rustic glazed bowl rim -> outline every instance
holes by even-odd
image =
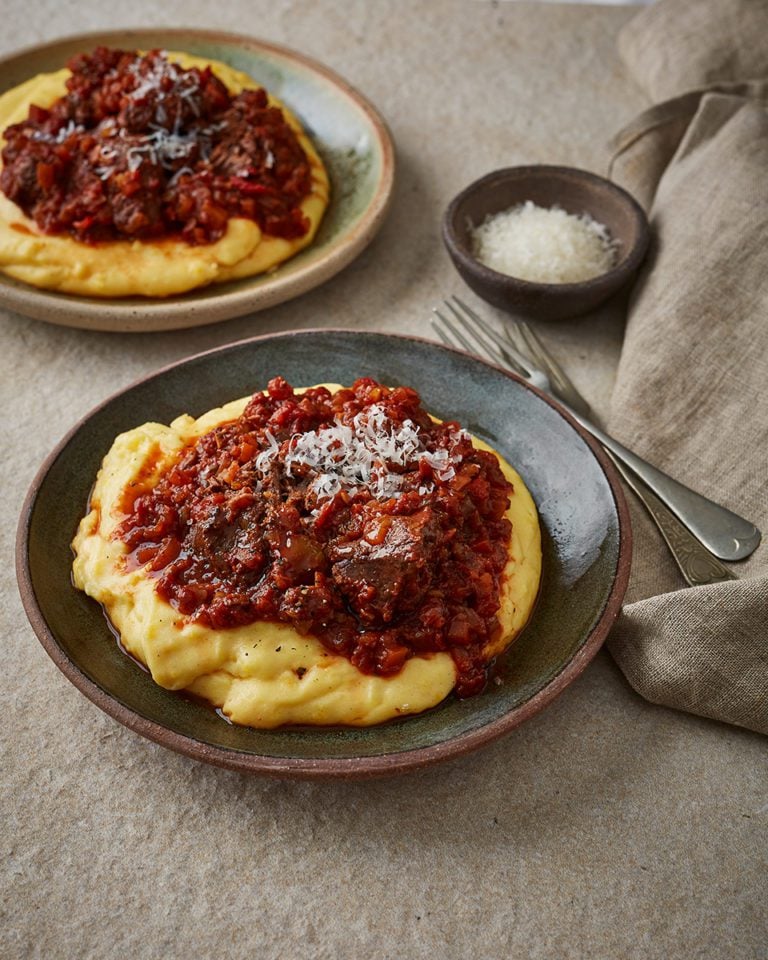
[[[559,165],[535,164],[501,168],[490,172],[470,183],[451,200],[444,214],[442,228],[444,242],[468,270],[472,270],[488,282],[518,286],[523,291],[575,295],[586,292],[629,274],[639,267],[646,252],[649,238],[649,227],[646,214],[632,195],[617,184],[592,172],[578,168]],[[495,270],[478,260],[460,238],[455,226],[456,215],[462,204],[471,196],[480,192],[492,183],[509,178],[524,181],[527,177],[534,179],[550,179],[557,181],[566,177],[578,179],[589,185],[609,189],[619,201],[627,207],[637,225],[637,240],[611,269],[584,281],[561,283],[553,283],[527,280]]]
[[[379,230],[391,205],[396,169],[395,148],[388,125],[374,105],[342,76],[315,59],[284,45],[234,32],[162,25],[118,30],[102,30],[67,35],[39,44],[33,44],[0,57],[0,74],[18,61],[70,44],[92,46],[99,43],[128,45],[160,35],[174,38],[219,44],[266,54],[317,77],[363,115],[371,133],[370,150],[379,158],[380,172],[370,199],[351,224],[345,224],[322,255],[291,271],[267,273],[202,287],[164,298],[102,298],[71,294],[38,288],[0,273],[0,302],[18,313],[59,325],[110,332],[159,332],[217,323],[283,303],[322,284],[346,267],[362,252]],[[296,112],[301,112],[294,102],[287,105]],[[296,255],[313,251],[312,244]]]
[[[74,436],[98,413],[121,395],[184,364],[238,347],[281,338],[360,333],[348,328],[313,328],[260,335],[204,351],[167,365],[113,393],[81,418],[65,435],[42,463],[25,497],[17,529],[15,558],[17,580],[23,605],[33,630],[51,659],[76,688],[104,712],[143,737],[193,759],[229,769],[275,777],[307,780],[360,779],[407,773],[447,759],[460,757],[502,736],[544,708],[581,674],[597,653],[619,613],[628,582],[631,562],[632,536],[628,508],[616,469],[597,442],[555,400],[509,371],[477,357],[471,358],[512,380],[553,407],[590,449],[607,480],[614,502],[618,533],[618,550],[614,576],[602,612],[582,644],[558,674],[523,703],[494,720],[435,744],[371,756],[306,758],[268,756],[212,745],[142,716],[91,680],[60,646],[37,601],[30,565],[30,525],[36,500],[48,472]],[[466,356],[464,352],[413,335],[375,334],[396,340],[417,343]]]

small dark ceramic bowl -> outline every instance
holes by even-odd
[[[443,239],[455,266],[466,283],[481,297],[495,306],[533,319],[558,320],[577,316],[597,307],[624,286],[637,271],[646,253],[650,232],[645,213],[629,193],[602,177],[576,168],[537,165],[502,169],[486,175],[465,188],[448,206],[443,222]],[[491,216],[529,200],[542,207],[558,206],[570,214],[587,214],[606,227],[619,246],[618,263],[606,273],[584,282],[555,284],[525,281],[496,271],[479,262],[472,253],[471,231]]]

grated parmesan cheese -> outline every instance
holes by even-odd
[[[529,282],[568,283],[584,281],[605,273],[615,265],[617,258],[617,245],[605,227],[587,214],[572,215],[558,207],[542,208],[529,201],[489,217],[472,232],[473,253],[479,261],[494,270]]]
[[[166,98],[165,88],[184,99],[196,115],[200,116],[200,107],[198,95],[200,91],[199,82],[195,76],[185,71],[167,59],[167,51],[161,51],[160,56],[152,61],[150,68],[146,69],[147,60],[136,59],[126,70],[136,77],[137,85],[127,96],[134,101],[142,99],[152,92],[159,102]],[[161,104],[160,108],[163,114],[164,110]]]
[[[60,128],[58,132],[54,135],[43,130],[36,130],[32,132],[31,139],[35,141],[58,144],[62,143],[72,134],[84,132],[85,128],[80,124],[75,123],[71,118],[66,125]]]
[[[380,405],[374,404],[354,417],[351,425],[337,421],[332,425],[319,430],[291,436],[284,460],[285,476],[292,477],[294,467],[306,467],[313,476],[310,487],[320,501],[334,496],[343,490],[349,493],[364,487],[379,501],[400,497],[405,480],[402,471],[415,468],[422,459],[432,468],[437,479],[444,484],[455,475],[455,467],[461,463],[461,455],[442,448],[431,452],[423,445],[419,427],[408,419],[398,426],[393,423]],[[281,448],[269,431],[265,431],[268,447],[255,458],[254,465],[258,475],[265,476]],[[434,484],[421,485],[419,491],[422,495],[434,489]],[[453,435],[456,441],[467,436],[462,430]]]

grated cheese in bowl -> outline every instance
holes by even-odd
[[[472,247],[474,256],[482,263],[493,270],[525,281],[548,283],[574,283],[588,280],[605,273],[617,264],[618,246],[605,227],[587,214],[573,215],[556,206],[544,209],[530,201],[485,218],[482,224],[472,230]]]

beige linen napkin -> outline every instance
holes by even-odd
[[[635,543],[632,578],[625,606],[608,646],[632,686],[650,701],[768,733],[768,327],[768,4],[751,0],[662,0],[630,21],[620,36],[620,50],[633,76],[651,96],[675,96],[651,108],[615,138],[612,177],[627,188],[649,209],[654,237],[649,257],[633,291],[609,425],[612,433],[669,473],[755,522],[767,537],[750,560],[732,566],[740,580],[687,589],[649,519],[633,504]]]

